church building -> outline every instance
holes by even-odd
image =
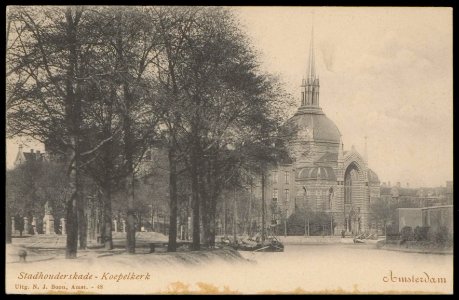
[[[377,175],[369,167],[366,157],[357,152],[354,147],[346,151],[343,144],[340,131],[333,121],[328,118],[320,105],[320,87],[319,78],[316,72],[313,39],[312,37],[306,78],[302,79],[301,90],[301,103],[294,116],[287,121],[285,125],[292,130],[293,134],[288,143],[288,147],[292,161],[286,164],[279,163],[275,168],[271,169],[265,192],[268,204],[272,200],[267,211],[271,218],[271,225],[279,228],[278,233],[296,234],[323,235],[341,235],[343,230],[348,234],[355,234],[364,232],[372,229],[369,216],[371,203],[380,197],[380,183]],[[295,218],[303,227],[299,230],[295,228]]]

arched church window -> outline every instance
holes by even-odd
[[[333,187],[330,187],[328,191],[329,197],[328,202],[329,200],[329,209],[332,209],[332,204],[334,196],[334,192]]]

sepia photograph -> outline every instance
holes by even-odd
[[[5,143],[5,294],[118,294],[122,295],[195,294],[453,294],[453,8],[449,7],[184,6],[6,6]]]

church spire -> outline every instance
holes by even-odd
[[[315,79],[315,65],[314,46],[314,28],[313,25],[311,31],[310,50],[309,57],[307,74],[306,78],[309,79]]]
[[[310,49],[309,54],[309,58],[306,72],[306,76],[303,80],[301,88],[301,107],[308,108],[316,109],[320,109],[319,100],[319,79],[316,73],[315,61],[314,46],[314,27],[312,24],[311,32]]]

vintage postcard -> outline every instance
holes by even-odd
[[[5,294],[453,294],[453,184],[452,7],[371,7],[53,6],[8,6],[6,14],[6,247]]]

